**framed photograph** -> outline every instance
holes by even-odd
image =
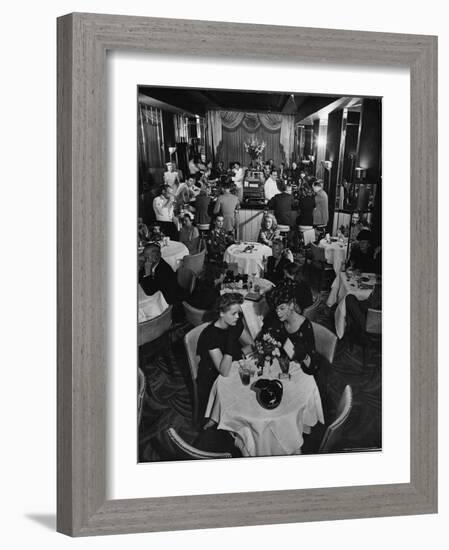
[[[437,249],[437,42],[436,37],[71,13],[58,19],[58,531],[74,536],[266,524],[437,512],[437,359],[436,355]]]

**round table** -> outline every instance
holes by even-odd
[[[347,247],[347,241],[339,242],[341,241],[332,241],[329,243],[324,239],[322,239],[319,244],[320,248],[324,248],[326,261],[333,265],[335,273],[338,274],[341,270],[344,264],[346,259]]]
[[[272,410],[265,409],[258,403],[255,392],[251,387],[256,378],[251,379],[250,385],[244,387],[238,373],[238,366],[233,364],[229,377],[218,376],[211,391],[205,416],[218,423],[218,428],[232,432],[236,438],[236,446],[240,448],[244,456],[265,456],[299,454],[303,441],[303,433],[310,433],[310,429],[318,422],[324,423],[323,411],[319,391],[313,376],[306,375],[297,363],[291,362],[290,367],[291,378],[282,380],[283,388],[283,397],[278,407]],[[276,378],[280,370],[278,365],[274,363],[269,374],[264,374],[263,378]]]
[[[166,245],[161,247],[161,253],[162,259],[168,263],[172,268],[175,272],[177,270],[183,257],[189,254],[188,248],[182,243],[178,241],[171,241]]]
[[[234,244],[227,248],[224,254],[224,261],[228,263],[237,263],[239,273],[259,276],[263,275],[264,266],[263,265],[263,258],[268,257],[272,255],[272,249],[269,247],[260,243],[248,242],[238,244]],[[250,246],[254,247],[250,250],[244,251]]]

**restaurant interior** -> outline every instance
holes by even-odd
[[[138,229],[138,340],[137,413],[139,462],[350,452],[378,452],[382,450],[382,367],[381,262],[382,228],[381,162],[382,98],[146,86],[137,87]]]

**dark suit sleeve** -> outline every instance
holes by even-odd
[[[164,262],[164,263],[160,265],[160,272],[158,277],[158,281],[160,289],[164,295],[164,297],[169,304],[173,304],[176,300],[177,294],[177,283],[176,274],[168,264]]]
[[[269,210],[275,210],[276,208],[276,200],[275,202],[276,195],[269,200],[267,205]]]

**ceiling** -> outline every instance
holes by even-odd
[[[175,112],[182,112],[204,116],[206,111],[215,109],[226,110],[235,110],[249,112],[269,112],[295,115],[296,122],[308,124],[312,123],[314,119],[327,114],[333,110],[355,103],[360,103],[358,98],[347,97],[274,92],[241,91],[206,89],[139,86],[139,99],[150,105]]]

